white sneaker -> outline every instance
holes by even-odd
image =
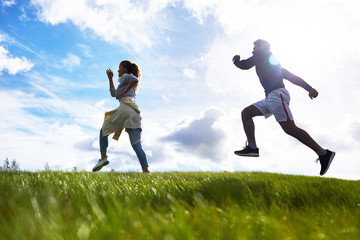
[[[108,162],[107,157],[106,157],[102,159],[101,160],[100,158],[98,162],[92,170],[94,172],[101,170],[101,168],[109,164],[109,160]]]

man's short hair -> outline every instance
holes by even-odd
[[[257,39],[259,40],[254,41],[254,45],[257,44],[263,46],[265,50],[270,51],[270,45],[267,41],[262,39]]]

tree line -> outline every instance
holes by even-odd
[[[7,157],[4,161],[3,166],[0,166],[0,171],[20,171],[20,167],[18,163],[17,163],[15,159],[14,159],[10,162],[8,158]]]
[[[7,156],[6,159],[4,161],[2,166],[0,166],[0,171],[21,171],[19,163],[14,159],[10,162]],[[47,171],[51,171],[48,163],[46,163],[44,167],[44,170]],[[72,171],[77,173],[78,169],[77,167],[73,167]],[[115,170],[113,169],[110,170],[113,172],[115,172]]]

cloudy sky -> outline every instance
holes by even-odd
[[[317,156],[314,152],[284,133],[273,117],[266,119],[259,117],[255,119],[257,140],[261,156],[257,158],[243,158],[233,155],[234,150],[242,149],[246,140],[241,121],[241,110],[265,96],[254,70],[242,71],[233,65],[231,59],[237,53],[243,58],[250,58],[254,40],[261,38],[270,41],[272,51],[283,67],[300,76],[319,91],[319,97],[311,101],[306,91],[285,81],[292,98],[291,107],[297,125],[305,129],[323,147],[337,152],[336,157],[326,176],[349,179],[360,179],[360,96],[360,67],[360,20],[358,0],[293,0],[248,1],[244,0],[139,0],[135,1],[127,0],[1,0],[0,13],[0,140],[0,161],[16,159],[22,169],[34,171],[43,170],[47,163],[52,170],[83,170],[90,171],[99,158],[98,136],[105,111],[118,107],[118,102],[110,97],[105,70],[110,67],[115,72],[120,61],[126,59],[137,62],[143,75],[137,98],[143,117],[143,144],[152,171],[260,171],[318,176],[321,166],[315,163]],[[110,165],[103,170],[138,171],[140,166],[130,145],[127,134],[123,134],[118,142],[111,139],[109,149]]]

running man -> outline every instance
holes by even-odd
[[[276,60],[270,50],[270,45],[267,41],[259,39],[254,42],[253,55],[249,58],[244,60],[240,60],[240,56],[236,54],[233,58],[233,62],[239,69],[247,70],[255,66],[258,77],[265,91],[266,98],[247,107],[242,112],[242,120],[244,129],[247,139],[247,144],[243,150],[235,151],[235,154],[240,156],[259,157],[259,150],[257,147],[255,137],[255,128],[253,118],[257,116],[263,116],[267,118],[273,115],[284,131],[289,135],[297,139],[302,143],[310,148],[318,154],[321,166],[320,175],[324,175],[327,171],[336,153],[327,149],[323,149],[306,131],[296,126],[291,112],[289,107],[290,97],[289,93],[285,88],[283,81],[285,79],[298,86],[302,87],[308,92],[311,99],[318,97],[318,92],[302,79],[283,68]]]

